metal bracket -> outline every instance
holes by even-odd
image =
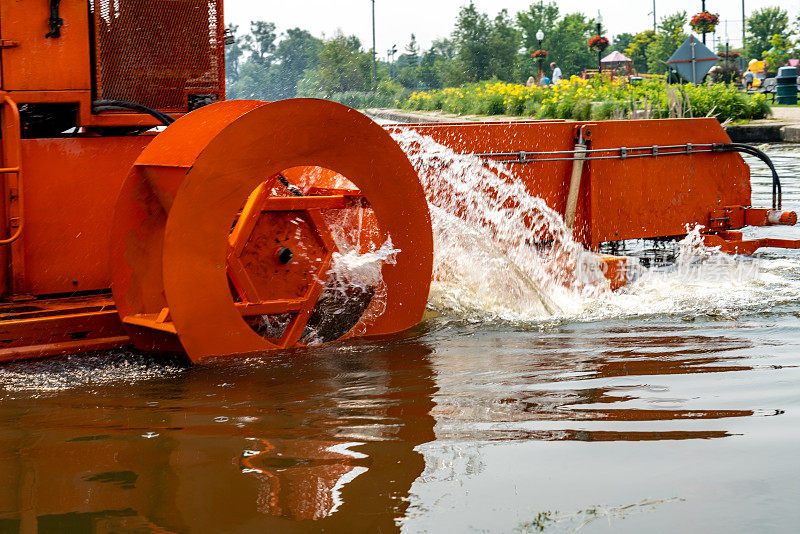
[[[50,31],[46,34],[45,38],[60,38],[61,34],[60,30],[64,23],[63,19],[59,15],[60,0],[50,0],[50,16],[48,20]]]

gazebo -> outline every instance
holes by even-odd
[[[601,60],[601,63],[603,71],[609,71],[612,75],[623,75],[628,76],[632,74],[633,70],[633,61],[618,51],[615,51],[610,54]]]

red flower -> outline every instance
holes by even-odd
[[[609,41],[606,37],[600,36],[594,36],[587,41],[588,47],[593,50],[600,52],[606,49],[610,45]]]
[[[696,31],[700,33],[706,33],[713,32],[715,28],[720,22],[719,14],[713,14],[706,11],[694,15],[690,21],[690,26]]]
[[[541,49],[539,49],[535,51],[530,55],[534,58],[545,58],[549,55],[548,51]]]

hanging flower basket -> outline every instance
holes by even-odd
[[[714,14],[707,12],[702,12],[694,15],[689,23],[693,30],[698,33],[713,33],[720,20],[718,14]]]
[[[542,49],[538,49],[531,54],[532,58],[541,59],[546,59],[549,55],[548,51]]]
[[[594,52],[602,53],[610,45],[609,41],[606,37],[600,36],[594,36],[587,41],[588,48]]]
[[[718,56],[723,59],[736,59],[742,56],[741,55],[740,53],[736,51],[731,51],[729,52],[719,52]]]

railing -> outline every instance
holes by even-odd
[[[24,225],[23,208],[23,186],[21,164],[21,127],[19,110],[16,103],[6,94],[0,92],[2,115],[2,123],[0,127],[2,131],[2,158],[0,170],[0,175],[3,175],[4,185],[0,190],[5,189],[7,193],[5,201],[8,212],[8,219],[9,229],[15,229],[13,234],[6,238],[0,240],[0,245],[9,245],[21,237]],[[16,175],[16,183],[7,181],[7,175]]]

